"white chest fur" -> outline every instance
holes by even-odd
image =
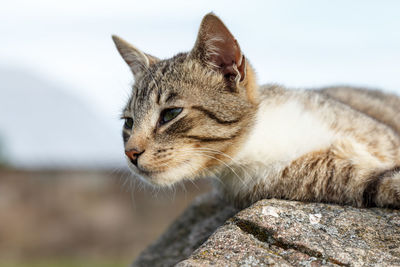
[[[292,99],[280,104],[265,102],[261,103],[256,116],[256,122],[247,140],[236,157],[237,162],[244,165],[263,165],[267,168],[271,168],[281,166],[286,164],[306,153],[327,147],[333,142],[334,137],[334,133],[317,115],[307,110],[296,99]]]

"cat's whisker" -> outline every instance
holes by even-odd
[[[202,155],[216,160],[220,162],[224,165],[229,169],[231,170],[233,174],[237,177],[242,184],[243,185],[245,185],[245,181],[238,175],[234,169],[225,162],[222,160],[207,154],[206,151],[197,151],[194,149],[190,150],[184,150],[188,152],[193,152],[202,154]]]
[[[185,150],[187,151],[194,152],[207,153],[205,152],[218,154],[225,156],[229,158],[233,161],[235,162],[235,160],[228,155],[222,152],[217,150],[213,150],[207,151],[205,150],[203,151],[198,148],[194,148],[194,149]],[[250,177],[247,178],[251,178],[252,177],[241,165],[237,164],[236,166],[240,168]],[[223,162],[222,160],[215,158],[221,162]],[[227,163],[224,163],[225,166],[228,166]],[[230,168],[231,170],[233,169],[231,168]]]
[[[203,172],[207,174],[206,176],[215,176],[213,177],[217,179],[217,176],[205,167],[195,167],[189,162],[184,161],[184,159],[187,159],[183,156],[193,156],[193,153],[177,153],[177,155],[175,155],[175,159],[178,157],[183,160],[183,161],[179,163],[188,166],[191,170],[191,175],[196,176],[196,172],[197,174],[199,171]],[[192,179],[184,179],[189,181],[198,189],[199,189]],[[183,151],[186,152],[188,151]],[[166,165],[168,165],[167,163]]]
[[[178,183],[178,187],[179,185],[182,189],[182,190],[185,194],[186,195],[187,194],[187,190],[185,186],[185,183],[182,181]]]
[[[135,195],[135,179],[129,179],[131,180],[130,185],[130,197],[132,206],[132,210],[135,211],[136,211],[137,206],[136,208]]]
[[[184,162],[183,162],[184,164],[190,166],[188,167],[192,167],[193,171],[192,175],[196,176],[196,172],[202,171],[206,174],[204,176],[208,177],[217,181],[224,186],[222,182],[223,181],[220,181],[215,173],[210,172],[206,167],[201,167],[198,169],[193,168],[190,163]],[[199,188],[197,184],[195,183],[193,179],[188,178],[184,180],[187,181],[191,182],[196,189],[199,190]]]
[[[221,151],[214,149],[203,147],[200,147],[195,149],[198,149],[212,151],[218,153],[219,153],[224,156],[230,159],[230,160],[238,165],[241,165],[238,161],[227,154]]]
[[[251,180],[252,176],[245,168],[245,167],[236,160],[230,156],[225,153],[222,152],[218,150],[208,148],[200,147],[201,148],[196,148],[196,150],[201,149],[201,150],[205,150],[219,154],[228,158],[234,163],[235,163],[235,167],[239,167],[240,168],[246,173]]]
[[[131,180],[129,176],[128,178],[126,178],[122,185],[122,186],[124,189],[129,180]]]

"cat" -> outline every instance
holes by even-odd
[[[312,202],[325,202],[364,207],[374,206],[400,208],[400,98],[394,95],[353,87],[334,87],[317,90],[290,90],[278,85],[257,85],[255,72],[249,61],[243,54],[237,41],[217,15],[210,13],[203,18],[194,47],[190,52],[178,54],[170,59],[162,60],[143,52],[117,36],[112,37],[119,52],[132,71],[135,79],[131,96],[123,111],[123,138],[128,165],[134,174],[152,185],[169,186],[187,179],[213,175],[218,181],[217,185],[225,197],[240,207],[245,207],[263,198],[276,198]]]

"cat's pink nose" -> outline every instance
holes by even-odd
[[[138,158],[144,151],[144,150],[140,152],[138,150],[134,149],[129,149],[131,150],[126,150],[125,153],[126,155],[135,166],[137,166],[137,162]]]

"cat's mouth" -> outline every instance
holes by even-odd
[[[158,170],[154,170],[146,168],[138,164],[137,166],[132,165],[134,164],[129,164],[129,166],[131,169],[133,171],[145,177],[150,177],[154,176],[163,172],[164,171]]]
[[[130,166],[130,169],[131,171],[134,175],[134,177],[138,178],[144,182],[152,185],[158,184],[156,176],[162,172],[156,171],[142,170],[135,166]]]
[[[160,184],[160,176],[166,171],[164,170],[159,170],[149,169],[144,167],[139,164],[140,165],[133,165],[128,159],[128,164],[129,168],[133,174],[141,180],[147,183],[154,185]]]
[[[158,168],[149,168],[140,164],[134,166],[128,159],[128,165],[133,174],[138,178],[143,181],[149,184],[159,186],[164,186],[173,184],[187,176],[188,178],[188,170],[186,170],[185,166],[189,160],[187,159],[174,167],[170,166],[162,169]]]

